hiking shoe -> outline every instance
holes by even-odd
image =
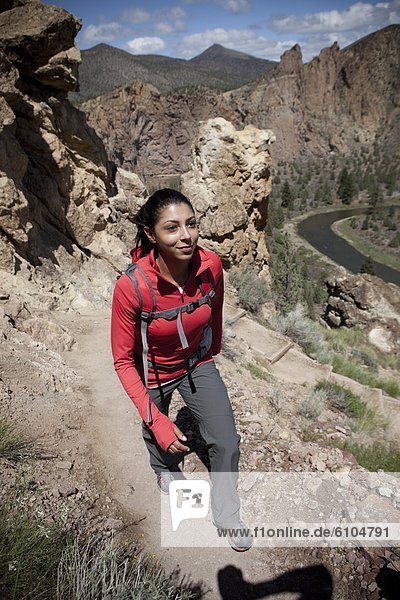
[[[164,471],[157,474],[157,484],[161,492],[166,495],[169,495],[169,486],[172,481],[186,479],[183,474],[180,470],[172,472],[170,471]]]
[[[250,549],[253,545],[253,538],[251,530],[244,522],[240,520],[238,524],[234,527],[227,528],[224,530],[228,532],[227,538],[231,548],[237,552],[244,552]]]

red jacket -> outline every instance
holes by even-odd
[[[211,320],[213,337],[212,345],[209,351],[196,365],[212,360],[212,356],[219,353],[221,348],[222,328],[223,276],[221,260],[215,253],[196,246],[191,262],[190,274],[181,294],[177,287],[163,277],[159,270],[152,250],[150,254],[136,261],[146,274],[155,292],[157,300],[157,311],[169,309],[202,298],[196,277],[207,269],[216,295],[211,307],[206,303],[190,313],[182,313],[183,328],[189,345],[187,349],[182,349],[175,320],[158,319],[150,322],[147,332],[147,337],[152,360],[156,363],[171,365],[182,363],[197,351],[206,324]],[[147,422],[148,393],[143,382],[142,347],[140,332],[140,316],[139,303],[133,281],[124,273],[117,281],[113,295],[111,325],[111,343],[115,369],[126,392],[136,406],[142,419]],[[152,404],[152,422],[149,426],[161,447],[165,450],[177,439],[173,431],[173,423]],[[172,380],[187,372],[187,367],[182,367],[166,372],[160,369],[156,373],[150,364],[147,384],[151,388]],[[149,290],[146,297],[151,295]]]

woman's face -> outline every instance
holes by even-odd
[[[151,241],[156,244],[159,253],[167,262],[174,261],[187,261],[191,259],[198,240],[199,234],[195,216],[190,206],[184,203],[176,203],[168,206],[161,211],[157,222],[152,230],[145,228],[145,232]]]

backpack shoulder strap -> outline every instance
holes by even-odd
[[[141,267],[137,263],[133,263],[127,268],[126,273],[133,283],[134,284],[138,299],[141,313],[149,314],[156,311],[157,305],[157,299],[153,288],[147,276]],[[141,285],[140,280],[144,283]],[[149,307],[149,311],[145,309]],[[137,276],[139,273],[139,279]]]
[[[151,319],[151,315],[155,313],[157,306],[157,299],[153,288],[147,276],[142,269],[137,263],[132,263],[125,272],[133,283],[136,291],[139,303],[140,315],[141,325],[140,323],[142,346],[142,358],[145,387],[148,388],[148,356],[149,350],[147,338],[147,331],[148,325]],[[152,424],[151,405],[151,400],[149,395],[147,424]],[[152,306],[150,310],[143,309],[145,308]],[[140,277],[136,277],[139,273]],[[139,280],[141,280],[141,285]]]
[[[198,285],[203,297],[207,297],[207,302],[211,305],[215,297],[215,293],[212,276],[210,274],[210,269],[208,268],[204,271],[196,278]],[[204,283],[208,283],[210,287],[209,291],[207,293],[204,288]],[[202,280],[203,277],[203,282]]]

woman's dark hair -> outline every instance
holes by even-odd
[[[136,251],[140,247],[140,256],[145,256],[150,252],[154,244],[149,240],[144,230],[145,226],[152,230],[156,224],[163,209],[170,205],[183,203],[187,205],[194,211],[192,204],[185,195],[175,190],[167,188],[162,188],[151,195],[137,213],[134,218],[134,222],[137,226],[137,232],[134,247]]]

